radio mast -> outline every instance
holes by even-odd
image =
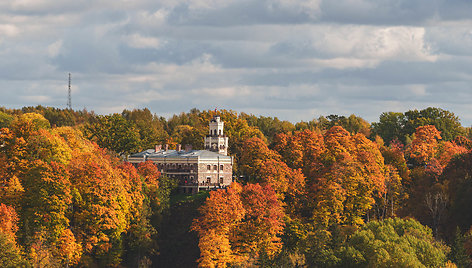
[[[69,73],[68,80],[68,95],[67,108],[71,110],[72,110],[71,101],[71,73]]]

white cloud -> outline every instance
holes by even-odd
[[[49,57],[53,58],[59,55],[60,52],[62,47],[63,41],[64,40],[57,40],[57,41],[53,43],[48,46],[48,53]]]
[[[206,97],[213,98],[211,99],[216,98],[230,99],[236,97],[250,97],[252,94],[251,90],[246,86],[241,86],[243,87],[222,87],[208,88],[204,88],[192,89],[191,92],[194,95],[205,98]]]
[[[16,26],[12,24],[0,24],[0,38],[3,37],[10,37],[18,35],[20,31],[17,26]]]
[[[125,42],[130,46],[134,48],[158,48],[162,45],[162,41],[157,38],[153,37],[148,37],[142,36],[139,34],[133,34],[124,37],[124,42]]]
[[[41,104],[42,103],[48,103],[51,101],[51,97],[50,96],[42,95],[30,95],[28,96],[22,96],[21,99],[27,103],[33,103],[37,105]]]
[[[417,96],[423,96],[427,95],[426,86],[424,85],[410,85],[409,87],[412,93]]]

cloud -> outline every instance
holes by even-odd
[[[206,109],[223,108],[272,116],[290,120],[308,120],[326,114],[356,114],[374,122],[382,112],[437,106],[453,111],[462,118],[465,126],[472,123],[467,106],[472,100],[470,68],[472,64],[471,2],[464,0],[398,0],[342,0],[338,1],[318,0],[183,0],[179,1],[127,0],[80,0],[72,2],[53,0],[13,0],[0,2],[0,81],[1,105],[16,107],[39,104],[64,107],[67,100],[67,73],[72,72],[73,108],[86,108],[101,113],[120,112],[124,108],[149,108],[160,115],[166,116],[195,108]]]

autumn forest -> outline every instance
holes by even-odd
[[[446,267],[471,267],[472,260],[472,129],[461,125],[459,118],[449,111],[438,108],[382,113],[378,121],[370,123],[358,116],[330,115],[296,123],[227,110],[201,111],[196,109],[167,118],[161,117],[146,109],[124,110],[121,114],[99,115],[87,110],[73,110],[38,106],[19,109],[0,108],[0,267]],[[177,144],[190,144],[196,149],[203,149],[203,140],[208,131],[208,121],[217,114],[225,123],[225,132],[229,139],[228,154],[234,157],[233,182],[229,188],[200,192],[194,195],[179,194],[177,182],[161,174],[150,160],[134,166],[125,161],[128,155],[164,144],[174,149]]]

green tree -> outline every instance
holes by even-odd
[[[159,117],[151,113],[149,109],[145,108],[146,109],[135,109],[131,111],[125,109],[122,113],[122,116],[127,120],[135,125],[139,133],[140,139],[140,148],[144,150],[147,149],[152,148],[159,143],[163,143],[167,139],[169,135],[165,129],[167,121],[163,117]]]
[[[12,120],[13,122],[14,117],[8,114],[1,111],[0,112],[0,128],[8,127],[10,124]]]
[[[431,229],[412,219],[405,220],[398,218],[392,218],[381,221],[372,221],[366,224],[359,230],[355,232],[340,250],[340,255],[342,260],[339,267],[443,267],[447,261],[448,247],[442,243],[434,240]]]
[[[140,150],[140,137],[135,125],[131,122],[127,121],[124,117],[119,114],[112,114],[114,115],[98,116],[97,118],[97,122],[89,124],[85,126],[85,133],[86,137],[97,143],[100,147],[109,149],[121,156],[128,153],[135,152]]]
[[[279,133],[288,133],[295,130],[295,126],[291,123],[287,121],[282,121],[275,117],[267,117],[261,116],[257,117],[253,115],[249,115],[244,113],[239,114],[239,118],[243,119],[247,122],[249,126],[254,126],[258,128],[271,143],[274,136]]]
[[[404,126],[404,118],[403,113],[393,112],[383,112],[379,118],[379,122],[372,123],[372,134],[380,136],[388,145],[392,140],[398,139],[405,143],[403,130]]]
[[[461,232],[459,227],[457,227],[456,230],[453,243],[451,249],[450,259],[460,268],[464,267],[470,267],[471,261],[467,252],[464,245],[465,245],[465,240],[466,240],[464,236]]]
[[[411,137],[417,128],[421,126],[431,125],[435,126],[437,130],[441,132],[442,139],[448,141],[454,140],[458,136],[465,135],[465,129],[461,126],[459,118],[452,112],[438,108],[430,107],[419,111],[417,110],[410,110],[404,113],[392,112],[386,112],[381,114],[378,123],[372,123],[372,134],[381,136],[388,144],[396,138],[405,144]]]

